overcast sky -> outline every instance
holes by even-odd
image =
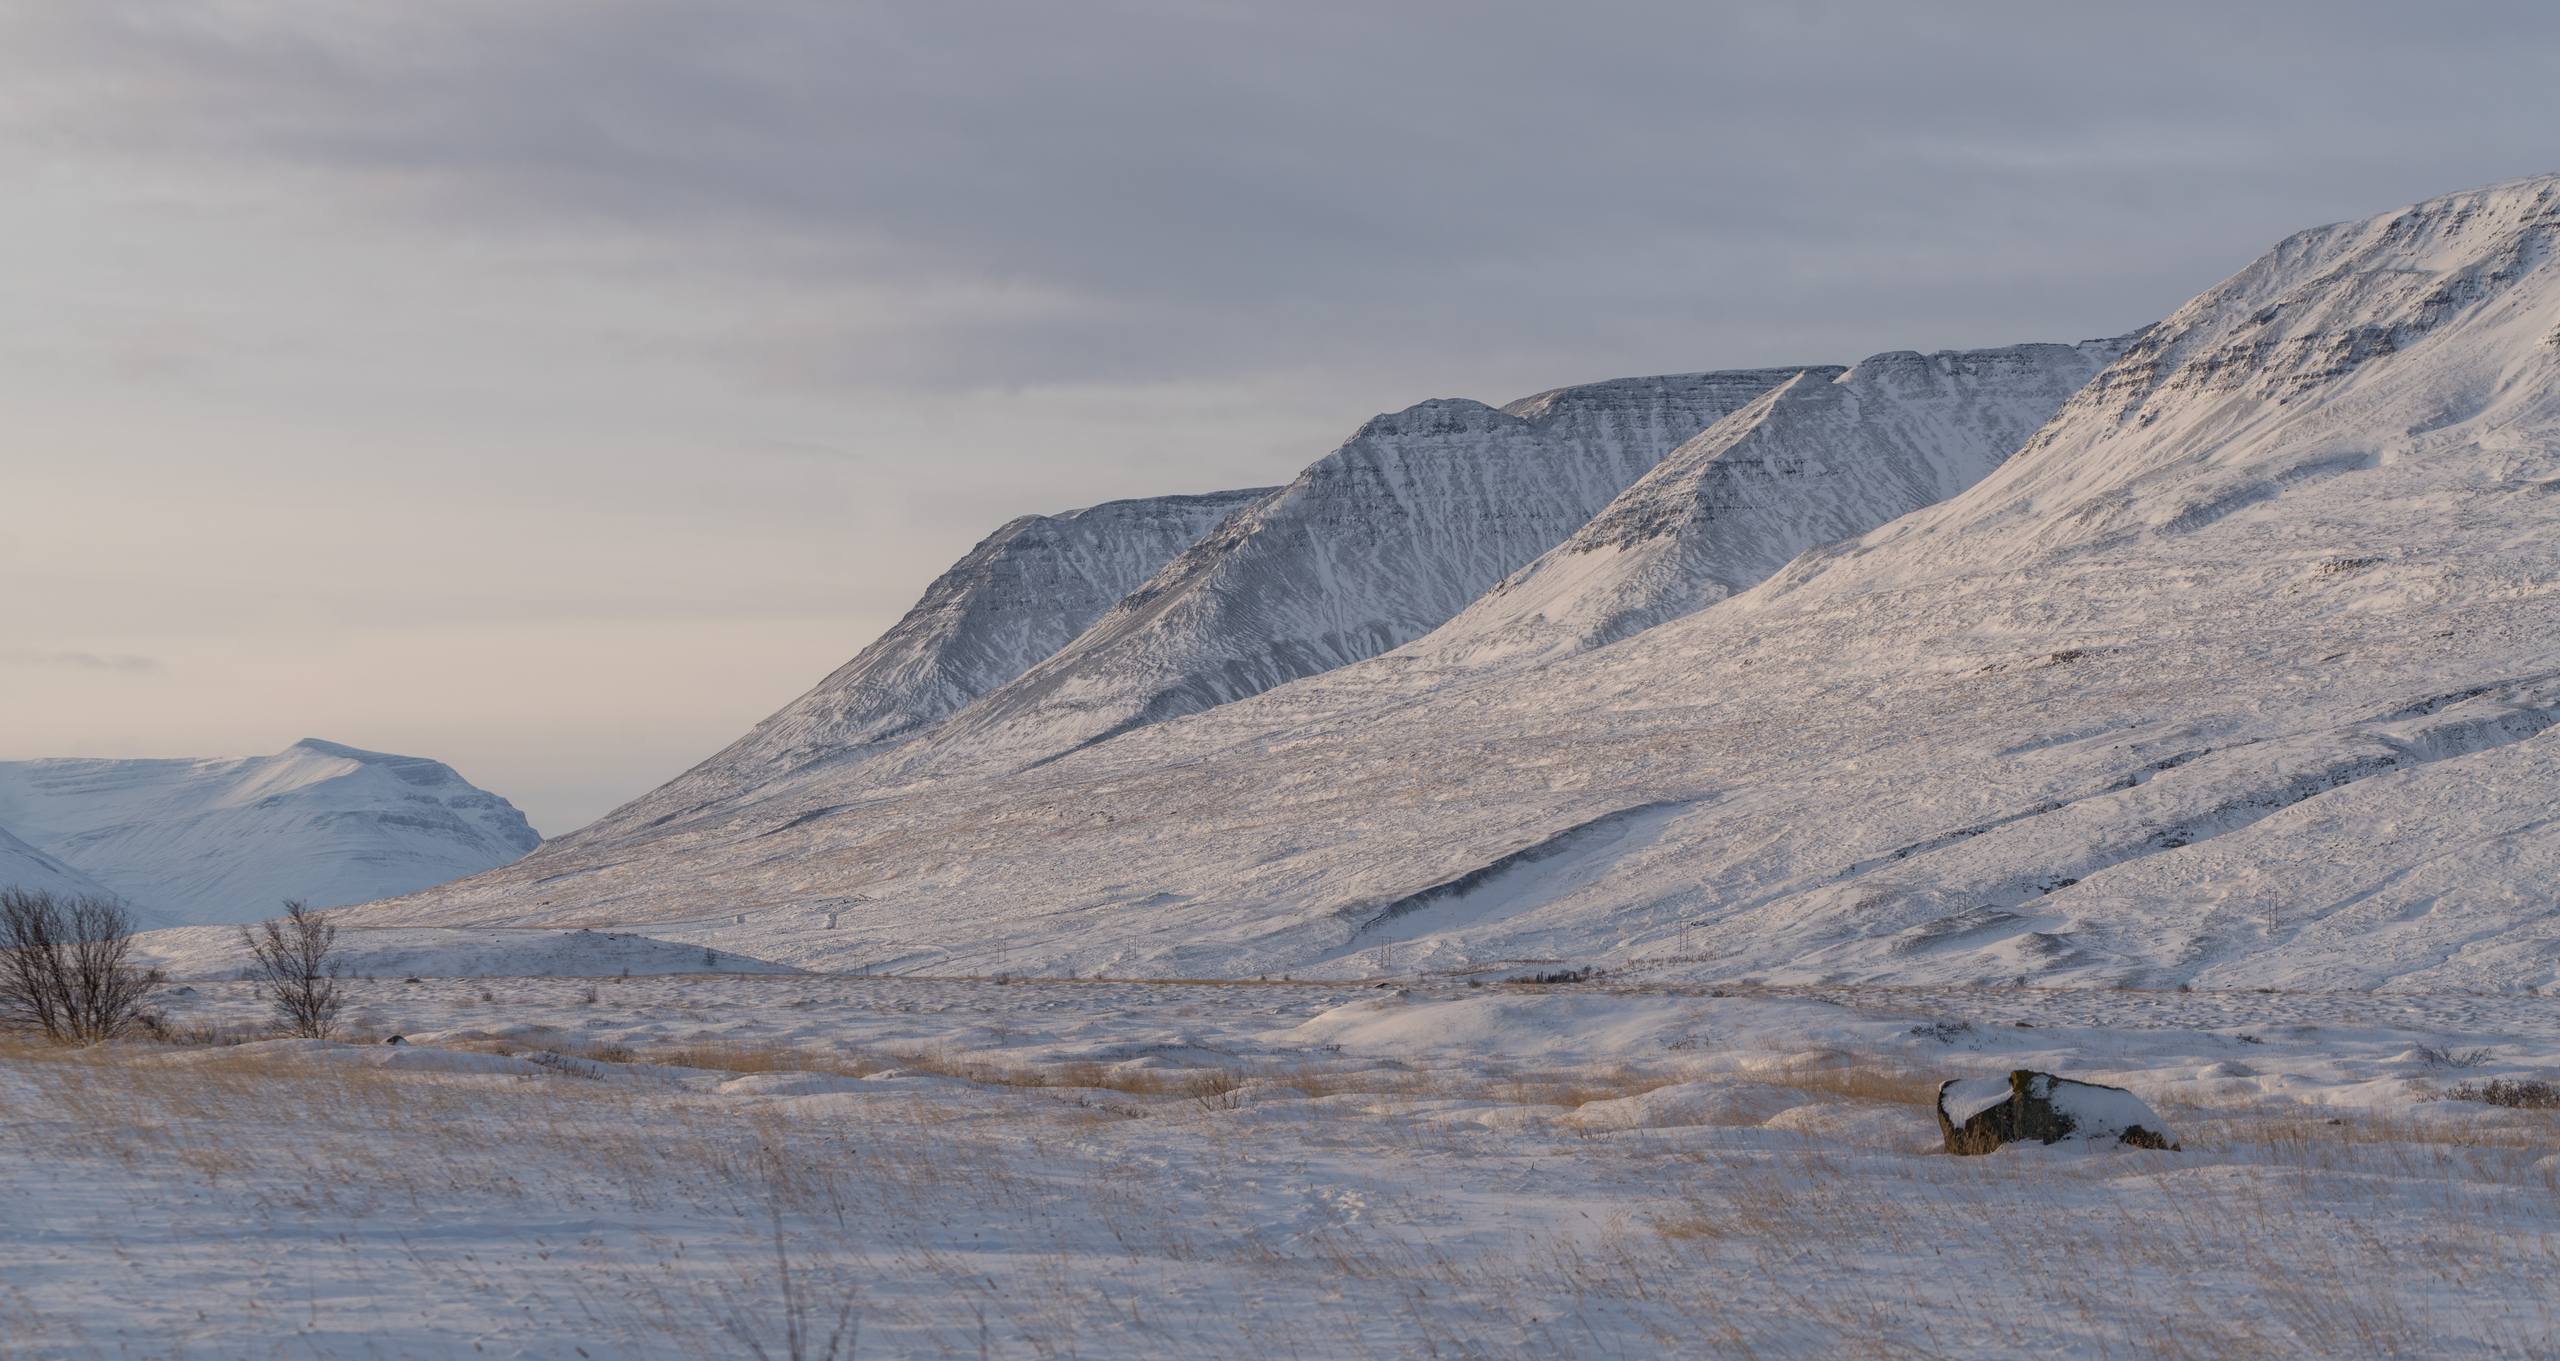
[[[306,735],[444,759],[559,834],[677,772],[801,691],[895,619],[929,579],[1005,518],[1122,496],[1282,481],[1375,411],[1447,394],[1499,401],[1569,380],[2117,333],[2160,316],[2289,231],[2560,163],[2560,5],[1431,4],[517,0],[0,0],[0,757],[268,752]]]

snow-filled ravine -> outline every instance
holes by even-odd
[[[666,1357],[827,1355],[872,1357],[1797,1356],[2548,1356],[2560,1338],[2547,1280],[2560,1258],[2560,1114],[2458,1100],[2466,1084],[2560,1080],[2560,1017],[2543,998],[2450,994],[1625,985],[1391,980],[1235,983],[907,978],[662,969],[651,942],[567,933],[525,948],[589,976],[508,976],[482,940],[414,935],[353,958],[424,971],[359,977],[341,1042],[249,1039],[262,1011],[207,938],[164,957],[189,976],[164,1006],[189,1043],[0,1052],[0,1356]],[[2183,1151],[2014,1146],[1974,1159],[1939,1152],[1935,1083],[2025,1067],[2126,1087],[2175,1126]]]

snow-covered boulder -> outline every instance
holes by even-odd
[[[2060,1078],[2052,1074],[2021,1069],[2000,1078],[1951,1079],[1941,1084],[1937,1098],[1937,1116],[1947,1151],[1959,1155],[1988,1153],[2005,1143],[2029,1140],[2050,1144],[2068,1139],[2174,1151],[2178,1146],[2155,1111],[2126,1089]]]

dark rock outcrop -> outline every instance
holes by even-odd
[[[2010,1142],[2111,1141],[2124,1146],[2174,1151],[2179,1148],[2154,1111],[2126,1089],[2066,1079],[2047,1073],[2024,1069],[2011,1072],[2006,1079],[1951,1079],[1941,1084],[1937,1098],[1937,1116],[1947,1152],[1960,1155],[1984,1154]]]

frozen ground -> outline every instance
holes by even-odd
[[[487,933],[408,933],[371,954],[464,971],[359,980],[348,1045],[270,1041],[0,1054],[0,1356],[781,1356],[822,1354],[841,1323],[859,1357],[2154,1356],[2560,1355],[2560,1115],[2430,1098],[2465,1080],[2560,1075],[2560,1005],[2532,996],[1510,983],[1210,983],[648,973],[643,945],[555,937],[548,951],[644,960],[629,978],[492,976]],[[2134,1088],[2169,1120],[2183,1152],[1937,1154],[1931,1083],[2027,1065]],[[167,1007],[177,1027],[237,1036],[259,1009],[207,941],[163,956],[197,975]]]

